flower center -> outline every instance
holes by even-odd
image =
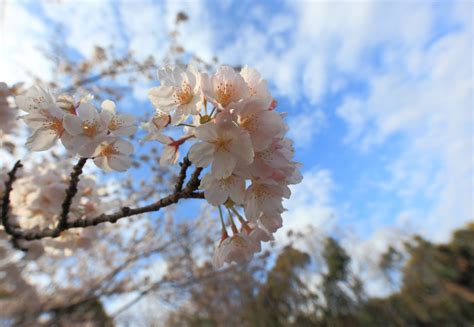
[[[119,129],[122,125],[122,121],[115,115],[114,115],[109,122],[108,127],[109,130],[113,131]]]
[[[215,148],[215,151],[224,150],[224,151],[228,151],[228,146],[231,141],[230,139],[218,139],[210,143],[214,144]]]
[[[177,88],[174,94],[175,101],[177,104],[184,105],[190,103],[193,98],[193,94],[192,94],[190,85],[186,82],[183,82],[182,86]]]
[[[100,152],[102,156],[108,157],[109,156],[119,154],[119,152],[113,145],[109,144],[108,145],[102,146],[101,152]]]
[[[97,133],[98,128],[98,124],[97,121],[93,120],[91,121],[84,121],[82,127],[84,134],[89,137],[94,137]]]
[[[52,118],[46,125],[47,125],[48,129],[53,130],[56,135],[61,136],[64,131],[64,128],[60,119],[56,118]]]
[[[224,106],[227,106],[231,101],[234,94],[234,88],[232,84],[230,83],[225,83],[221,82],[217,87],[216,93],[218,102]]]
[[[258,129],[258,121],[255,116],[257,116],[254,114],[252,114],[246,117],[239,117],[239,125],[244,129],[250,132],[255,131]]]

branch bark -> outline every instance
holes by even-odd
[[[103,214],[96,216],[70,222],[67,220],[72,200],[77,192],[77,188],[82,170],[88,158],[81,158],[72,170],[70,183],[66,191],[66,195],[62,205],[62,210],[59,221],[55,228],[46,228],[42,230],[38,230],[32,229],[28,230],[16,229],[11,226],[8,215],[10,208],[10,195],[17,171],[22,165],[20,161],[17,162],[9,173],[7,181],[5,183],[5,192],[3,196],[2,209],[2,223],[7,234],[11,236],[14,243],[20,240],[25,240],[29,241],[47,238],[55,238],[60,236],[63,231],[75,228],[83,228],[96,225],[107,222],[114,223],[120,219],[145,213],[158,211],[163,208],[176,203],[180,200],[193,198],[198,199],[204,198],[203,192],[197,192],[200,182],[199,176],[203,168],[196,168],[190,178],[183,190],[187,170],[192,164],[186,156],[181,164],[181,169],[175,185],[174,192],[163,198],[151,204],[135,208],[123,207],[117,212],[109,214]]]

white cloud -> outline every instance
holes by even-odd
[[[289,128],[288,137],[295,142],[296,147],[301,148],[305,148],[310,147],[314,139],[315,135],[321,132],[328,122],[324,113],[321,109],[307,108],[300,113],[296,115],[292,115],[288,120]]]
[[[13,84],[21,81],[30,79],[30,72],[38,76],[46,76],[47,79],[51,74],[51,64],[47,62],[43,56],[39,54],[39,47],[44,45],[47,41],[45,37],[47,30],[42,21],[18,3],[5,1],[0,4],[0,16],[2,20],[0,23],[0,81],[4,81],[8,84]]]
[[[397,136],[402,149],[386,167],[389,176],[383,183],[386,191],[391,191],[401,198],[405,206],[416,208],[420,197],[430,202],[429,208],[417,219],[419,231],[425,236],[438,240],[446,240],[453,228],[457,228],[474,216],[472,205],[473,197],[473,133],[472,129],[473,123],[472,109],[474,105],[472,94],[474,89],[472,70],[472,33],[469,29],[445,35],[433,42],[429,47],[425,47],[426,42],[420,42],[415,46],[387,50],[387,58],[383,74],[372,74],[366,77],[370,85],[367,99],[357,99],[348,97],[337,111],[338,115],[348,123],[349,129],[347,138],[362,148],[372,150],[379,146],[391,146],[390,137]]]
[[[292,192],[291,199],[284,203],[288,211],[283,214],[283,226],[275,235],[276,240],[281,244],[286,244],[288,240],[287,234],[290,230],[296,232],[301,232],[305,234],[313,228],[325,234],[333,231],[338,223],[338,214],[333,203],[332,196],[335,186],[329,171],[322,169],[314,169],[305,173],[303,182],[291,188]]]

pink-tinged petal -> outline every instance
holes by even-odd
[[[214,159],[212,164],[211,173],[216,179],[220,179],[229,177],[232,173],[236,165],[236,159],[227,152],[225,151],[217,151],[214,155]]]
[[[215,180],[213,176],[209,173],[205,175],[204,176],[201,180],[199,187],[200,190],[205,189],[210,187],[214,184]]]
[[[101,108],[103,112],[108,112],[112,114],[115,114],[116,112],[116,106],[114,102],[110,100],[106,100],[102,102],[101,107]]]
[[[94,160],[93,159],[95,165],[105,171],[108,172],[112,171],[111,167],[110,167],[108,162],[108,158],[104,156],[97,156],[99,157],[95,157]]]
[[[116,171],[123,172],[129,169],[132,163],[132,159],[130,157],[123,155],[113,155],[108,158],[108,163],[110,168]]]
[[[247,195],[244,209],[246,217],[249,221],[255,222],[261,214],[261,210],[260,210],[256,199],[252,196],[248,196],[248,192],[246,195]]]
[[[77,143],[77,139],[66,131],[64,131],[60,138],[62,143],[64,146],[70,153],[75,154],[77,151],[79,144]]]
[[[277,215],[273,216],[262,215],[259,219],[259,223],[267,230],[271,233],[275,233],[278,229],[282,227],[282,223],[283,221],[281,217],[281,215]]]
[[[175,90],[173,86],[161,86],[150,89],[149,94],[149,99],[155,107],[167,112],[171,110],[175,105],[175,101],[173,95]]]
[[[54,145],[58,138],[57,134],[53,131],[49,129],[45,128],[39,128],[33,132],[33,133],[28,139],[26,143],[27,148],[33,151],[42,151],[47,150]]]
[[[214,150],[214,146],[208,143],[204,142],[194,144],[190,149],[189,152],[189,157],[190,161],[198,167],[207,167],[211,162],[213,158]]]
[[[195,130],[195,136],[199,139],[207,142],[211,142],[217,139],[218,138],[217,129],[216,125],[213,123],[207,123],[197,127]]]
[[[251,141],[249,136],[247,132],[242,131],[238,137],[232,139],[230,143],[228,148],[232,155],[239,159],[239,163],[244,164],[252,164],[254,157],[254,153]]]
[[[171,115],[171,125],[175,126],[185,121],[189,114],[184,113],[180,107],[178,107]]]
[[[283,197],[286,197],[284,198],[289,199],[291,195],[291,191],[289,187],[287,185],[283,185],[281,186],[283,193]]]
[[[131,143],[124,140],[119,139],[114,143],[114,147],[121,153],[125,155],[129,155],[133,153],[134,152],[134,148],[132,144]]]
[[[159,134],[158,134],[153,138],[159,141],[161,143],[165,145],[169,144],[173,142],[173,139],[170,137],[165,135]]]
[[[89,141],[84,144],[78,148],[78,154],[82,157],[94,157],[99,155],[100,153],[100,142],[94,141]]]
[[[200,77],[201,81],[201,87],[204,97],[210,102],[215,105],[217,105],[216,100],[215,102],[215,97],[212,86],[211,79],[209,75],[205,73],[202,73]]]
[[[236,203],[238,204],[242,204],[244,203],[245,195],[245,180],[234,176],[234,182],[231,186],[229,190],[229,194],[231,199]]]
[[[136,117],[132,115],[128,114],[123,114],[119,115],[119,116],[121,120],[122,120],[124,125],[134,125],[136,122]]]
[[[67,113],[64,117],[63,122],[63,126],[68,133],[74,136],[77,135],[82,134],[83,130],[82,126],[82,122],[80,118],[74,115],[68,114]]]
[[[160,164],[162,165],[166,165],[175,164],[177,161],[179,154],[176,147],[172,146],[165,146],[160,158]]]
[[[30,128],[35,130],[44,126],[45,123],[47,123],[48,119],[42,114],[37,111],[28,114],[21,118],[23,119],[23,120]]]
[[[112,132],[114,134],[112,135],[121,136],[128,136],[133,135],[136,133],[137,127],[133,125],[127,125],[129,126],[124,126],[117,129]]]
[[[87,120],[96,120],[99,118],[99,114],[97,110],[94,106],[94,105],[88,102],[85,102],[80,104],[77,110],[78,115],[81,119],[82,121]]]
[[[210,187],[206,189],[205,189],[204,193],[205,197],[209,203],[215,206],[222,204],[228,199],[228,194],[227,192],[216,185],[213,186],[215,187]]]

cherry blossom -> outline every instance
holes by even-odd
[[[245,213],[247,218],[251,220],[255,220],[259,217],[261,213],[271,216],[281,214],[284,210],[282,203],[282,198],[284,197],[289,198],[290,194],[289,188],[285,185],[276,185],[261,183],[255,180],[246,191],[245,206]]]
[[[237,175],[233,174],[228,177],[220,179],[216,179],[212,174],[208,174],[203,177],[199,188],[204,189],[204,194],[207,201],[211,204],[216,206],[225,203],[229,198],[235,203],[240,204],[244,204],[245,188],[245,179]]]
[[[80,104],[77,110],[77,115],[67,114],[64,117],[64,127],[66,131],[74,137],[73,142],[70,148],[73,151],[81,152],[82,156],[88,157],[92,155],[92,152],[87,152],[80,148],[83,147],[90,151],[96,148],[88,145],[95,143],[99,143],[107,133],[107,127],[101,118],[98,111],[92,103],[88,102],[85,102]]]
[[[247,84],[249,91],[249,96],[258,98],[266,100],[270,99],[270,106],[274,100],[273,99],[268,90],[267,81],[262,78],[260,74],[256,69],[248,67],[246,64],[241,70],[240,74],[243,78]]]
[[[101,106],[102,110],[100,116],[104,124],[107,128],[110,134],[117,136],[129,136],[135,134],[136,130],[135,121],[135,117],[131,115],[125,114],[116,114],[116,107],[114,102],[110,100],[105,100]]]
[[[280,137],[284,134],[285,126],[282,117],[277,112],[268,110],[271,99],[251,99],[238,103],[234,112],[238,116],[237,121],[240,127],[247,131],[251,138],[254,150],[255,151],[260,151],[267,148],[275,137]]]
[[[185,177],[190,164],[203,169],[201,181],[195,180],[202,169],[198,169],[187,185],[198,185],[208,203],[218,208],[222,235],[213,257],[214,264],[219,267],[225,264],[246,262],[262,249],[262,243],[274,240],[273,234],[283,225],[282,214],[285,210],[282,200],[291,196],[289,185],[301,182],[300,164],[294,161],[295,150],[291,141],[284,137],[289,127],[284,123],[285,114],[276,111],[277,103],[268,90],[267,83],[257,70],[244,66],[240,72],[229,66],[223,65],[213,74],[202,73],[192,66],[167,66],[158,70],[160,85],[149,90],[149,98],[155,109],[154,115],[140,127],[147,133],[143,141],[154,141],[161,144],[160,165],[172,165],[177,163],[182,152],[188,150],[189,161],[182,165]],[[70,154],[92,159],[95,165],[105,171],[127,171],[132,164],[133,145],[120,137],[132,136],[136,133],[135,118],[130,115],[117,113],[115,102],[104,100],[98,110],[91,96],[77,98],[66,93],[56,97],[48,90],[40,86],[34,86],[16,99],[18,107],[27,113],[22,119],[33,131],[26,144],[33,151],[47,150],[60,140]],[[56,167],[39,167],[34,175],[19,178],[11,195],[12,211],[19,225],[34,228],[39,222],[20,217],[40,217],[41,224],[48,227],[55,222],[61,209],[67,177],[59,173]],[[74,198],[69,219],[79,219],[85,215],[90,216],[105,209],[95,205],[97,194],[95,181],[86,179],[79,184],[78,196]],[[222,207],[228,211],[227,226],[222,213]],[[202,194],[195,193],[192,197],[201,198]],[[66,233],[63,240],[71,236]]]
[[[122,172],[128,170],[132,163],[130,155],[134,150],[133,146],[131,143],[110,135],[104,138],[99,144],[93,143],[86,144],[79,150],[79,154],[84,157],[92,157],[95,165],[107,172],[114,171]]]
[[[260,247],[259,243],[254,240],[245,232],[240,232],[233,235],[225,237],[220,243],[216,249],[214,255],[213,259],[213,263],[215,267],[221,267],[225,263],[232,263],[230,262],[242,263],[248,261],[252,258],[253,254],[260,251]]]
[[[202,96],[200,75],[196,69],[190,64],[185,71],[181,66],[166,66],[158,71],[158,77],[161,83],[161,86],[150,89],[149,94],[149,99],[156,108],[160,110],[171,114],[171,124],[177,125],[184,121],[190,115],[194,115],[198,113],[203,103],[203,96]]]
[[[202,141],[197,143],[192,146],[189,152],[189,158],[197,167],[205,167],[212,163],[212,167],[211,172],[215,178],[219,179],[229,177],[234,170],[238,162],[242,164],[249,164],[253,161],[254,153],[249,134],[235,123],[231,120],[223,119],[216,122],[211,122],[201,125],[195,129],[195,134],[196,138]]]
[[[53,146],[60,139],[67,148],[72,144],[72,136],[64,129],[63,122],[64,112],[58,106],[51,92],[39,86],[33,86],[27,90],[25,94],[16,97],[16,103],[19,108],[28,113],[21,118],[33,131],[26,143],[27,148],[33,151],[42,151],[47,150]]]
[[[243,77],[230,66],[222,65],[214,75],[210,76],[206,74],[202,74],[202,87],[205,98],[214,105],[222,109],[225,108],[232,103],[236,103],[250,96],[249,89]]]
[[[148,122],[142,123],[140,127],[147,132],[147,134],[144,139],[146,141],[157,140],[157,136],[161,135],[164,128],[170,124],[171,120],[170,115],[160,110],[156,110],[155,114],[153,116]]]

